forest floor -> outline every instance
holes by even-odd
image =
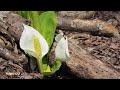
[[[110,37],[99,36],[90,34],[90,38],[85,39],[83,38],[79,38],[77,44],[81,47],[85,49],[87,51],[92,55],[101,60],[101,61],[111,65],[118,71],[120,71],[120,41],[114,38]],[[8,61],[4,60],[1,57],[0,60],[0,78],[3,79],[38,79],[40,78],[39,71],[37,70],[34,72],[32,72],[30,68],[28,64],[27,64],[28,66],[25,66],[25,69],[21,69],[18,64],[18,66]],[[116,27],[119,31],[120,33],[120,11],[97,11],[93,17],[89,19],[91,19],[92,20],[97,18],[108,23],[110,23]],[[45,77],[45,79],[81,79],[75,75],[72,74],[67,66],[63,64],[59,71],[55,72],[57,73],[51,77]],[[78,34],[78,32],[64,31],[65,35],[67,35],[69,37],[74,34]],[[10,71],[12,67],[12,72],[14,71],[17,74],[13,75],[9,75],[13,73],[8,73],[6,72]],[[19,72],[20,70],[20,74]],[[13,70],[14,69],[16,70]]]

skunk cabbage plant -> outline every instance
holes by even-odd
[[[68,47],[68,41],[67,37],[65,37],[64,38],[63,33],[58,34],[55,38],[55,39],[57,43],[56,50],[55,48],[55,53],[56,59],[57,59],[64,62],[65,61],[66,61],[70,60],[70,57]]]
[[[61,66],[62,62],[64,62],[70,60],[69,57],[70,59],[68,48],[68,42],[67,37],[65,37],[64,38],[63,33],[58,34],[55,38],[57,45],[55,50],[55,54],[56,60],[54,64],[50,67],[48,64],[48,55],[52,44],[54,39],[56,27],[57,25],[57,16],[55,12],[53,11],[48,11],[43,13],[39,15],[40,14],[36,11],[18,11],[18,14],[27,19],[31,20],[31,26],[30,26],[23,24],[24,28],[24,29],[21,36],[20,41],[20,48],[25,51],[24,52],[30,56],[35,57],[37,61],[37,62],[40,72],[41,73],[46,76],[50,76],[56,72]]]

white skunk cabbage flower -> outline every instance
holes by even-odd
[[[48,44],[47,42],[41,34],[36,30],[32,27],[27,25],[23,24],[24,28],[24,32],[23,30],[20,40],[20,48],[22,49],[28,54],[36,58],[37,59],[41,58],[42,60],[42,56],[43,57],[47,54],[49,49]]]
[[[64,62],[70,60],[70,57],[68,47],[68,40],[66,36],[66,39],[63,35],[63,33],[58,34],[55,38],[55,39],[57,43],[57,45],[55,51],[56,61],[57,59]]]

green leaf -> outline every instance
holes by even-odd
[[[17,11],[17,15],[18,14],[27,19],[31,21],[31,23],[32,27],[33,27],[38,30],[39,30],[39,25],[40,27],[39,20],[39,12],[37,11]]]
[[[38,30],[41,34],[46,40],[49,46],[49,50],[53,42],[55,34],[55,32],[57,24],[57,16],[55,12],[53,11],[46,11],[48,12],[41,13],[39,18],[40,22],[39,20],[40,25]],[[43,59],[43,63],[47,64],[48,59],[47,54]],[[52,75],[52,72],[44,72],[43,74],[46,76]]]
[[[44,76],[50,76],[51,74],[51,69],[49,65],[45,64],[43,64],[43,72],[42,72]]]
[[[61,66],[62,65],[60,60],[56,60],[55,65],[54,63],[52,69],[51,67],[51,72],[54,73],[58,70],[59,70],[59,69]]]
[[[17,11],[17,15],[18,14],[23,17],[27,19],[29,18],[27,18],[28,12],[29,11]]]
[[[51,72],[50,66],[46,64],[43,64],[43,72]]]
[[[50,69],[49,65],[48,68],[46,63],[46,71],[43,71],[44,76],[50,76],[54,74],[55,74],[56,71],[60,69],[61,65],[61,61],[60,60],[56,60],[56,61],[53,65],[50,72],[49,67]],[[44,67],[45,69],[45,66]],[[48,72],[48,70],[49,70],[49,71]]]
[[[41,29],[40,28],[39,18],[39,14],[38,11],[29,11],[27,15],[27,19],[32,21],[31,22],[32,27],[36,29],[37,30]]]
[[[43,13],[42,13],[39,18],[40,21],[39,22],[40,26],[38,31],[41,33],[48,43],[49,47],[50,48],[53,42],[56,28],[57,24],[57,17],[55,12],[53,11],[48,11]]]

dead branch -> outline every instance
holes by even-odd
[[[105,22],[98,19],[90,20],[86,20],[76,19],[72,20],[64,18],[58,17],[58,22],[57,26],[58,24],[57,28],[60,29],[74,31],[76,31],[81,32],[79,31],[85,32],[89,32],[94,33],[98,35],[113,36],[118,37],[116,38],[120,38],[119,32],[118,31],[114,26],[110,24]]]
[[[95,15],[96,11],[58,11],[57,15],[63,18],[76,19],[88,19]]]

